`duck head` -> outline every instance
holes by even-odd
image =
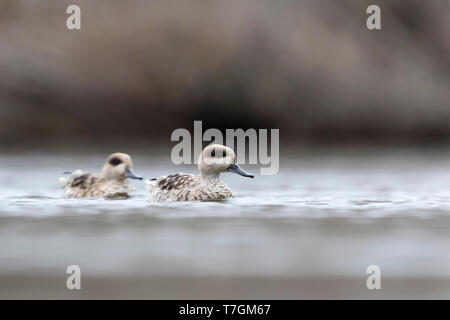
[[[212,144],[204,148],[204,149],[200,155],[198,163],[198,167],[202,175],[202,176],[217,175],[223,172],[229,172],[238,174],[245,177],[254,178],[254,176],[240,168],[236,161],[236,156],[233,150],[225,146],[217,144]]]
[[[133,179],[142,180],[143,178],[136,175],[133,170],[133,164],[131,158],[128,154],[122,153],[112,153],[108,158],[106,162],[103,167],[102,173],[104,178],[108,180],[123,180],[128,178]]]

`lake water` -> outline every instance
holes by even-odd
[[[84,200],[62,199],[57,179],[62,172],[79,168],[98,172],[106,158],[106,153],[75,154],[71,156],[55,153],[0,154],[0,298],[170,298],[285,298],[294,299],[317,298],[450,298],[450,152],[444,151],[385,150],[341,152],[321,150],[311,154],[306,152],[281,156],[280,172],[274,176],[257,176],[252,179],[224,173],[223,178],[234,191],[236,198],[223,202],[150,204],[143,182],[132,181],[139,192],[130,200]],[[133,152],[135,171],[147,178],[178,172],[196,173],[195,166],[174,166],[168,158]],[[79,264],[82,272],[82,290],[66,290],[66,267]],[[368,265],[378,265],[381,269],[381,290],[368,290],[366,285]],[[242,166],[249,171],[258,173],[257,166]]]

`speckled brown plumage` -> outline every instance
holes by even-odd
[[[77,170],[68,177],[61,177],[59,181],[63,189],[63,196],[67,198],[100,197],[106,197],[110,198],[121,197],[127,197],[132,193],[136,191],[127,178],[143,179],[135,176],[131,169],[133,165],[131,159],[127,154],[117,153],[110,155],[103,168],[102,173],[85,173],[81,170]]]
[[[234,196],[231,190],[224,182],[220,180],[218,176],[215,178],[210,177],[205,179],[200,175],[192,175],[179,173],[158,178],[157,180],[148,182],[148,184],[150,191],[150,200],[156,202],[187,201],[205,201],[222,200],[234,197]]]
[[[234,196],[231,190],[220,178],[220,173],[229,171],[229,167],[239,168],[241,175],[246,173],[235,164],[236,157],[233,150],[224,146],[214,144],[205,148],[200,155],[198,165],[200,171],[200,175],[195,175],[179,173],[161,177],[157,179],[147,180],[146,183],[150,193],[150,200],[156,202],[187,201],[207,201],[224,200],[228,198],[233,198]],[[249,174],[247,176],[254,177]]]
[[[127,179],[115,181],[109,181],[103,178],[101,174],[93,173],[84,173],[81,171],[76,171],[65,180],[59,179],[63,188],[63,196],[67,198],[99,197],[118,197],[127,196],[131,193],[135,192],[135,189]]]

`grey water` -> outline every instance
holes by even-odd
[[[273,299],[346,298],[376,299],[381,298],[450,298],[450,155],[449,151],[394,150],[331,152],[324,150],[310,154],[306,151],[281,156],[279,173],[273,176],[260,176],[258,166],[242,166],[256,174],[255,180],[224,173],[223,178],[234,191],[236,198],[221,202],[185,203],[150,203],[143,182],[132,181],[138,192],[129,200],[83,199],[63,199],[57,180],[62,172],[79,168],[88,171],[100,171],[107,155],[103,153],[16,153],[0,155],[0,299],[108,298],[169,299],[269,298]],[[157,157],[147,153],[132,153],[136,172],[148,178],[178,172],[196,173],[196,166],[174,166],[168,155]],[[66,268],[70,265],[79,265],[82,273],[82,289],[71,291],[66,288]],[[369,265],[378,265],[381,270],[381,290],[369,290],[366,285]]]

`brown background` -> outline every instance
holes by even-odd
[[[296,143],[337,143],[388,144],[397,142],[419,144],[448,143],[450,135],[450,2],[446,0],[364,1],[341,0],[275,1],[246,0],[216,1],[75,1],[45,1],[1,0],[0,8],[0,146],[81,143],[99,144],[116,139],[145,142],[168,143],[171,131],[178,127],[192,128],[193,120],[204,120],[204,128],[281,128],[281,140]],[[377,3],[382,8],[382,31],[369,31],[365,25],[367,5]],[[77,3],[82,9],[82,31],[69,31],[66,27],[66,6]]]

